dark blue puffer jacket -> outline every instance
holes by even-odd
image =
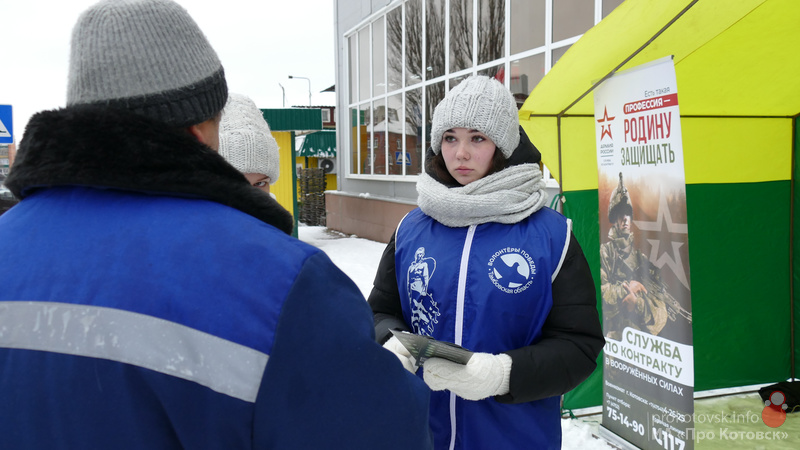
[[[322,252],[289,236],[292,217],[267,195],[255,189],[217,154],[185,134],[129,114],[91,108],[71,108],[39,114],[30,123],[7,184],[22,201],[0,218],[0,253],[4,262],[0,289],[0,434],[3,448],[225,449],[308,448],[430,448],[427,387],[375,342],[370,310],[358,289]]]

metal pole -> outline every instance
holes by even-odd
[[[288,78],[291,79],[304,79],[308,82],[309,102],[309,106],[313,105],[312,104],[312,100],[311,85],[310,79],[306,77],[295,76],[289,75]]]

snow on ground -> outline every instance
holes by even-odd
[[[385,244],[339,233],[317,226],[308,226],[301,224],[298,233],[299,239],[323,250],[335,264],[353,280],[366,298],[372,288],[372,284]],[[562,449],[599,450],[607,450],[611,448],[604,440],[593,437],[597,432],[599,417],[598,415],[575,419],[562,419],[561,423],[563,435]]]
[[[365,297],[368,297],[385,244],[369,240],[346,235],[318,226],[308,226],[301,224],[298,233],[299,239],[324,251],[333,262],[355,282]]]

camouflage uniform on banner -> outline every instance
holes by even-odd
[[[620,340],[622,331],[628,327],[658,335],[664,327],[669,316],[667,304],[675,302],[666,290],[658,270],[634,245],[633,234],[631,230],[632,206],[628,192],[624,184],[620,172],[620,180],[609,201],[608,216],[611,226],[608,235],[609,241],[601,245],[601,286],[605,335],[611,339]]]

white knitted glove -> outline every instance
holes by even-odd
[[[449,390],[462,398],[469,400],[480,400],[492,396],[508,394],[509,390],[510,376],[512,361],[511,357],[506,354],[493,355],[488,353],[474,353],[466,365],[459,364],[442,358],[431,358],[426,360],[423,365],[425,382],[433,391],[444,390]]]
[[[393,336],[382,346],[396,355],[403,365],[405,369],[412,373],[416,373],[418,367],[415,365],[416,361],[405,347],[400,342],[396,336]]]

